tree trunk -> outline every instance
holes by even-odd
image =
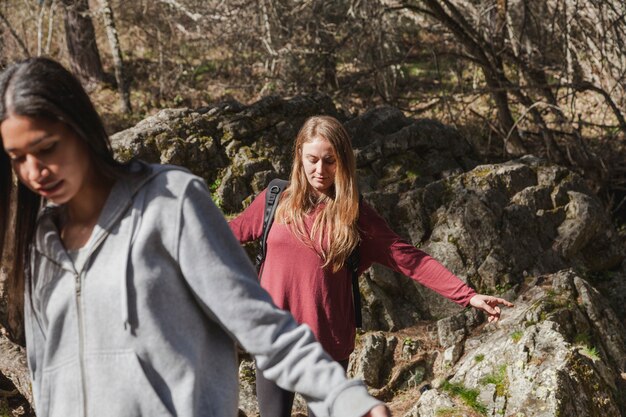
[[[505,83],[495,77],[491,69],[482,66],[483,73],[487,84],[491,91],[491,95],[495,102],[497,111],[499,124],[504,133],[505,147],[506,153],[513,156],[523,155],[527,152],[518,131],[513,117],[510,110],[508,96]]]
[[[43,47],[43,22],[45,11],[45,2],[41,2],[39,8],[37,20],[37,56],[41,56]]]
[[[336,19],[332,14],[333,5],[323,0],[319,0],[312,3],[313,15],[320,16],[319,21],[310,26],[309,32],[315,46],[317,58],[317,67],[322,69],[323,75],[324,88],[338,89],[338,83],[336,66],[337,66],[335,51],[337,42],[330,28]]]
[[[438,0],[421,0],[432,11],[432,16],[449,29],[482,69],[488,87],[496,105],[499,123],[504,135],[505,149],[508,154],[515,156],[525,154],[526,150],[518,131],[513,117],[510,110],[507,90],[509,83],[504,71],[504,67],[498,51],[494,51],[484,40],[480,34],[469,25],[463,15],[450,1],[446,0],[444,2],[449,11],[446,10]],[[500,10],[499,15],[499,24],[504,25],[507,21]],[[498,37],[502,38],[505,28],[500,28]],[[500,1],[499,5],[502,9],[505,5]]]
[[[50,50],[52,38],[54,18],[54,14],[56,6],[56,1],[52,0],[50,7],[48,19],[48,25],[47,38],[45,47],[44,52],[47,56],[48,55]]]
[[[96,42],[94,26],[90,14],[88,0],[62,0],[64,5],[64,21],[66,42],[68,49],[72,71],[86,84],[104,81],[104,72]]]
[[[130,93],[125,79],[122,53],[116,28],[112,9],[108,0],[99,0],[102,10],[104,22],[106,29],[108,41],[110,46],[114,64],[116,80],[119,94],[120,94],[120,104],[123,113],[128,114],[132,112],[130,97]]]
[[[324,31],[320,34],[320,38],[325,49],[322,53],[324,76],[324,86],[333,89],[337,89],[339,86],[337,74],[337,61],[335,53],[335,47],[336,41],[332,35]]]

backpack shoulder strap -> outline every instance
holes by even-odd
[[[358,270],[360,262],[360,243],[355,246],[355,247],[349,256],[346,261],[346,268],[350,271],[351,275],[353,299],[353,304],[355,315],[355,323],[357,328],[362,328],[362,318],[361,297],[359,288],[358,277],[359,277]],[[359,199],[359,206],[361,206],[364,197],[360,194]]]
[[[288,181],[280,179],[274,179],[269,183],[265,199],[265,206],[263,222],[263,228],[261,237],[259,254],[257,254],[256,261],[257,268],[259,268],[265,259],[266,253],[266,243],[269,232],[273,223],[275,213],[278,203],[280,195],[288,185]]]

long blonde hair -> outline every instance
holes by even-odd
[[[323,267],[330,266],[335,273],[343,267],[347,259],[360,240],[357,224],[359,209],[359,196],[356,180],[356,165],[349,135],[338,120],[329,116],[315,116],[306,120],[298,134],[294,145],[292,170],[290,177],[290,184],[285,191],[277,208],[276,217],[277,221],[288,226],[292,233],[306,245],[316,250],[324,262]],[[307,179],[302,162],[303,145],[317,138],[325,139],[332,145],[336,159],[336,167],[334,183],[328,196],[315,194]],[[304,219],[306,215],[311,213],[319,203],[326,203],[315,220],[311,230],[306,230]],[[319,249],[315,247],[314,242],[318,244]]]

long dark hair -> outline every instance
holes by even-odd
[[[107,133],[99,116],[87,94],[78,80],[60,64],[50,59],[38,57],[25,60],[7,67],[0,75],[0,124],[11,115],[62,121],[70,126],[87,145],[96,170],[106,177],[116,179],[127,173],[126,165],[120,163],[115,160]],[[9,324],[12,335],[21,340],[21,329],[11,326],[20,324],[21,320],[24,278],[24,269],[28,261],[28,247],[33,237],[36,224],[37,215],[41,205],[41,197],[31,191],[21,183],[17,182],[17,190],[14,189],[16,183],[9,158],[4,150],[0,154],[0,256],[13,255],[13,279],[9,280],[6,287],[9,300]],[[14,206],[15,226],[11,228],[9,219]]]

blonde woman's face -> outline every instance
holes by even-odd
[[[303,168],[308,182],[313,190],[318,193],[327,194],[329,193],[334,183],[337,163],[335,151],[329,141],[320,137],[316,137],[310,141],[303,144],[302,149],[302,156],[301,154]]]

